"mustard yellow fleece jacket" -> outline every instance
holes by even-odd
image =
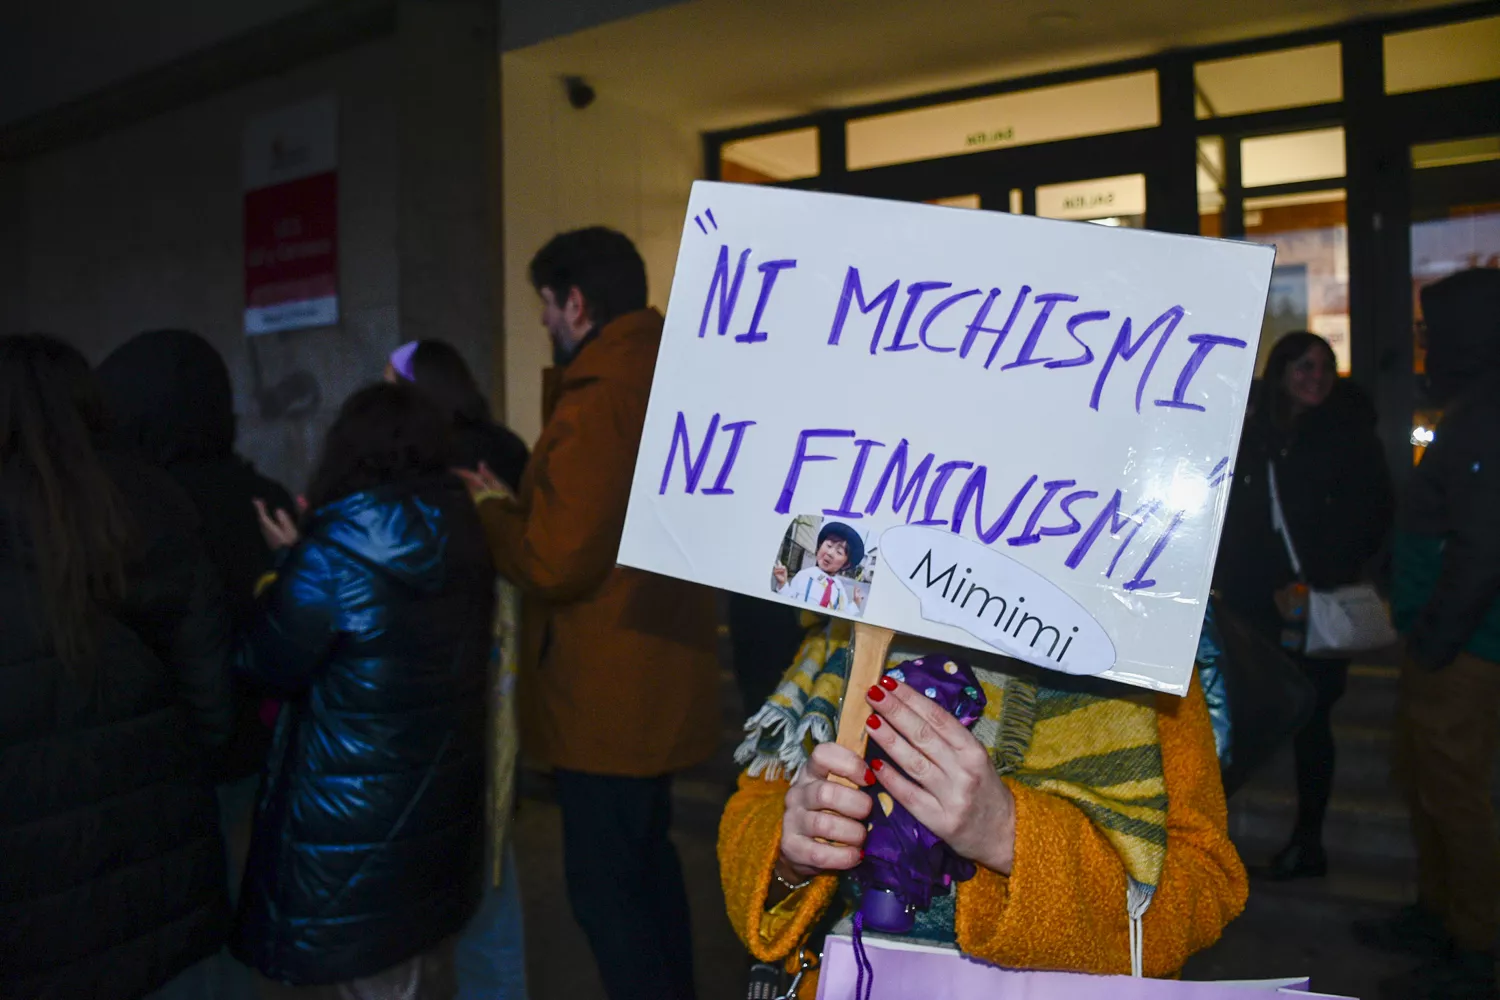
[[[958,885],[956,928],[958,944],[964,953],[1005,967],[1129,975],[1130,959],[1125,870],[1116,851],[1073,803],[1005,779],[1016,800],[1016,840],[1012,873],[1006,877],[981,866],[974,878]],[[1161,977],[1175,975],[1190,955],[1216,942],[1225,926],[1243,910],[1248,890],[1246,871],[1227,833],[1227,812],[1206,704],[1195,679],[1186,698],[1158,694],[1159,732],[1168,796],[1168,849],[1160,883],[1143,922],[1145,975]],[[731,923],[751,953],[760,961],[786,961],[836,895],[836,877],[825,874],[768,912],[765,903],[779,847],[786,781],[743,776],[721,819],[718,847],[722,886]],[[799,996],[815,996],[816,984],[804,980]]]

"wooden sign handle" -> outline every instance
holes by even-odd
[[[870,713],[861,695],[879,680],[895,636],[894,630],[858,622],[853,628],[852,661],[840,715],[836,742],[863,757],[866,747],[867,733],[864,725]],[[836,774],[832,779],[851,788],[858,786]]]

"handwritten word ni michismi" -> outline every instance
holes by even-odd
[[[1044,371],[1096,366],[1087,405],[1098,412],[1105,403],[1112,374],[1143,355],[1135,380],[1134,411],[1139,414],[1149,398],[1154,407],[1202,412],[1206,407],[1189,396],[1195,378],[1217,348],[1245,350],[1247,341],[1210,332],[1190,332],[1181,338],[1191,349],[1165,366],[1158,390],[1147,390],[1166,349],[1188,314],[1183,304],[1166,304],[1155,316],[1129,316],[1114,308],[1097,308],[1069,292],[1039,290],[1022,282],[1008,288],[963,287],[944,280],[869,279],[856,265],[847,268],[827,327],[826,346],[846,349],[850,343],[866,344],[871,357],[919,351],[952,356],[959,363],[981,364],[988,371],[999,361],[998,372],[1037,367]],[[721,337],[731,333],[753,250],[747,248],[733,256],[727,243],[720,247],[701,316],[698,337],[705,338],[711,329]],[[748,324],[732,338],[736,343],[765,343],[773,333],[762,325],[779,276],[798,267],[796,259],[767,260],[756,265],[760,278]]]

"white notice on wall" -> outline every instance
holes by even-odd
[[[619,560],[626,565],[977,649],[1000,652],[1048,668],[1183,694],[1189,683],[1248,394],[1274,254],[1269,246],[782,189],[698,182],[689,204]]]

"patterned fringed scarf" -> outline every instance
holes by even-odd
[[[1159,882],[1167,846],[1167,798],[1153,694],[1130,691],[1091,680],[1046,672],[1046,686],[1033,679],[1038,673],[1017,662],[1017,675],[974,668],[988,701],[983,716],[971,730],[988,750],[997,770],[1031,788],[1064,798],[1079,807],[1119,853],[1128,876],[1127,908],[1131,919],[1133,965],[1139,968],[1139,923]],[[744,724],[748,735],[735,754],[751,776],[796,778],[814,746],[833,739],[848,675],[850,624],[831,619],[824,628],[810,632],[772,698]],[[923,653],[893,648],[887,670]],[[948,939],[952,940],[952,907],[945,907]]]

